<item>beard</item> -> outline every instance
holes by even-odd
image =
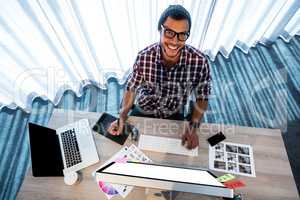
[[[180,53],[180,51],[182,47],[180,49],[180,47],[176,45],[175,47],[175,45],[163,44],[163,48],[162,48],[165,55],[167,57],[171,59],[173,59],[177,57]]]

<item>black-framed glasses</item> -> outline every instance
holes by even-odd
[[[170,39],[174,38],[176,35],[178,40],[183,42],[187,40],[189,36],[189,32],[179,32],[179,33],[167,28],[162,25],[161,24],[162,31],[163,29],[164,36]]]

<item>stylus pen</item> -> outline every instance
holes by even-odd
[[[118,131],[120,129],[119,124],[120,126],[120,119],[118,117],[117,121]]]
[[[117,120],[117,127],[118,125],[117,129],[116,127],[112,130],[117,131],[119,128],[119,117]]]

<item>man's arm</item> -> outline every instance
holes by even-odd
[[[198,99],[194,105],[192,111],[192,116],[188,127],[185,127],[184,133],[182,137],[182,142],[183,146],[186,142],[187,146],[185,146],[189,149],[193,149],[197,147],[199,144],[199,139],[197,134],[197,130],[203,117],[203,115],[205,112],[208,106],[208,100],[206,100]]]
[[[182,138],[182,144],[186,144],[184,143],[187,142],[187,147],[188,149],[192,149],[198,146],[199,142],[197,132],[197,128],[199,128],[203,115],[207,109],[208,105],[208,99],[211,92],[211,82],[210,69],[209,64],[207,59],[205,58],[203,61],[201,68],[200,67],[202,74],[200,78],[199,76],[199,81],[198,85],[195,89],[196,102],[193,107],[191,120],[189,125],[186,129]]]
[[[123,99],[122,106],[120,110],[119,119],[111,123],[110,127],[108,128],[108,132],[113,135],[118,135],[122,134],[124,127],[125,122],[127,118],[127,116],[133,105],[135,97],[135,92],[134,92],[130,90],[125,90],[123,97]]]
[[[119,135],[123,133],[123,131],[126,119],[129,112],[133,105],[135,96],[135,92],[134,92],[130,90],[125,90],[123,97],[122,107],[121,108],[120,112],[119,119],[111,123],[109,129],[108,127],[108,132],[113,135]]]
[[[208,100],[206,100],[198,99],[194,105],[193,107],[191,121],[193,123],[200,123],[206,110],[207,110],[208,104]]]
[[[135,98],[135,92],[128,90],[127,90],[124,92],[122,105],[119,116],[120,120],[121,120],[125,121],[129,112],[131,109],[133,105]]]
[[[108,130],[108,132],[112,134],[113,135],[118,135],[122,133],[127,116],[132,107],[133,106],[136,94],[135,92],[137,88],[142,84],[143,78],[142,74],[140,73],[139,64],[139,55],[138,55],[134,64],[132,73],[129,75],[128,80],[126,84],[122,102],[122,106],[120,110],[119,119],[119,120],[114,121],[110,126]]]

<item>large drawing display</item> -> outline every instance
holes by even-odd
[[[100,169],[96,172],[96,179],[108,182],[114,183],[131,185],[143,187],[154,188],[187,192],[197,193],[215,196],[224,197],[233,197],[233,190],[225,187],[223,184],[217,181],[216,177],[207,170],[178,167],[159,165],[147,163],[138,163],[134,162],[120,163],[113,162]]]

